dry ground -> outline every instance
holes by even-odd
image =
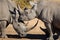
[[[47,39],[43,39],[47,37],[47,36],[43,34],[45,34],[40,28],[40,27],[45,28],[47,28],[43,25],[45,24],[40,20],[38,24],[35,28],[28,32],[26,33],[28,34],[27,37],[23,38],[19,37],[15,31],[14,30],[11,24],[6,28],[6,33],[8,37],[9,38],[2,39],[4,38],[0,38],[0,40],[33,40],[31,39],[36,40],[42,39],[45,40]],[[29,21],[28,27],[30,27],[34,25],[37,21],[37,19],[32,19],[34,20]]]

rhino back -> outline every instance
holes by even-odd
[[[0,0],[0,20],[8,20],[10,16],[10,14],[7,1],[5,0]]]
[[[37,10],[37,11],[40,15],[40,17],[44,20],[51,22],[52,20],[57,20],[55,19],[60,20],[59,16],[60,14],[60,3],[55,2],[47,1],[47,3],[43,4],[44,3],[39,3],[37,7],[38,7]],[[41,9],[41,7],[43,11],[41,12],[43,13],[40,13]],[[54,19],[53,18],[54,16]]]

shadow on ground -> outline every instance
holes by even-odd
[[[28,34],[26,35],[28,36],[24,37],[23,38],[33,39],[37,39],[48,40],[46,38],[50,37],[48,35],[44,35],[36,34]],[[21,37],[18,35],[14,35],[8,34],[8,36],[7,34],[8,38],[13,38],[20,39],[23,37]],[[55,40],[59,38],[58,37],[57,35],[54,35],[54,38]]]

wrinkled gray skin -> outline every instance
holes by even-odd
[[[55,40],[53,39],[53,35],[52,28],[53,26],[60,29],[60,3],[54,2],[47,0],[40,0],[39,4],[38,1],[36,4],[38,5],[33,4],[36,5],[30,9],[25,8],[23,12],[21,14],[20,19],[23,20],[27,21],[31,20],[35,18],[37,18],[43,21],[47,29],[50,34],[49,40]],[[35,9],[36,8],[38,9]],[[24,14],[24,12],[25,12],[25,13]],[[56,29],[55,28],[55,30],[56,30]]]
[[[10,24],[14,25],[13,26],[13,27],[18,34],[19,35],[22,37],[26,36],[26,32],[32,29],[36,26],[38,22],[37,22],[35,26],[31,28],[26,28],[26,26],[19,18],[19,12],[18,14],[19,10],[19,6],[16,6],[15,2],[10,0],[0,0],[0,37],[5,38],[7,37],[5,32],[5,28]],[[21,12],[21,11],[20,10],[20,12]],[[19,19],[19,20],[18,21],[18,19]]]
[[[5,28],[12,22],[11,18],[12,20],[12,17],[9,10],[13,11],[13,10],[15,6],[13,3],[11,6],[12,1],[10,0],[0,0],[0,37],[4,38],[7,37],[5,33]],[[13,6],[12,7],[12,5],[13,5]]]

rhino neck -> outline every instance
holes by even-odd
[[[37,8],[36,11],[37,17],[41,17],[42,15],[42,13],[44,9],[48,4],[48,0],[42,0],[37,4]]]

